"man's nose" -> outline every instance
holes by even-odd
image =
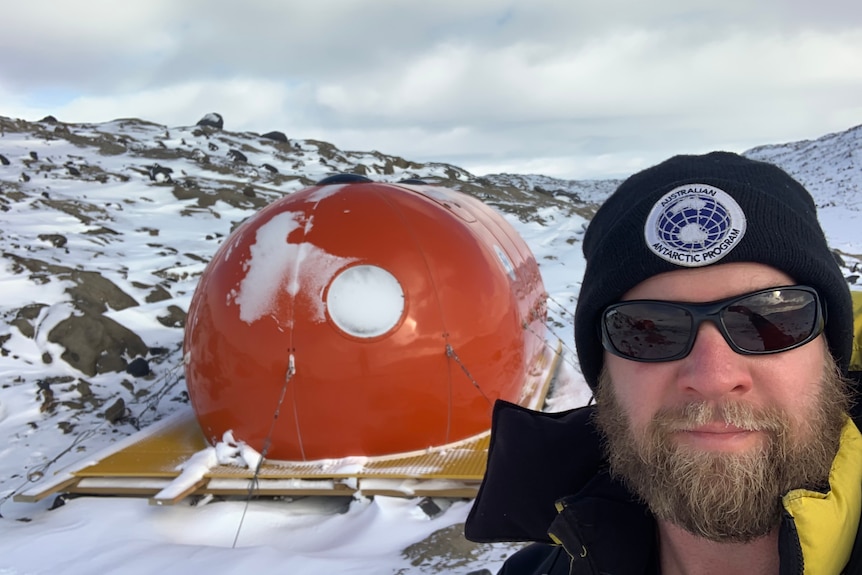
[[[719,399],[731,394],[742,395],[751,389],[753,383],[748,366],[750,359],[732,350],[716,326],[708,322],[704,322],[699,327],[693,347],[689,355],[685,358],[678,374],[678,385],[683,391],[700,396],[703,400]]]

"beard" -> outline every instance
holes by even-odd
[[[612,383],[606,371],[601,374],[596,393],[597,404],[596,421],[606,440],[605,447],[611,473],[643,500],[658,519],[670,522],[693,534],[717,542],[747,542],[765,535],[778,525],[781,517],[781,498],[790,490],[800,488],[823,490],[828,488],[828,478],[849,408],[848,386],[828,352],[821,384],[811,407],[801,423],[777,408],[759,408],[743,402],[708,403],[698,402],[659,411],[644,430],[632,430],[627,415],[615,396]],[[672,436],[677,432],[719,420],[743,429],[760,431],[764,439],[757,446],[741,453],[701,450],[678,444]]]

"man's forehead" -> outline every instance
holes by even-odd
[[[774,287],[793,285],[795,280],[786,273],[769,265],[753,262],[733,262],[716,264],[699,268],[683,268],[654,275],[640,282],[624,294],[621,300],[644,299],[656,299],[673,301],[694,302],[713,301],[736,295]]]

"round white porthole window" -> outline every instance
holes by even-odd
[[[328,315],[336,326],[344,332],[352,336],[362,338],[372,338],[384,334],[396,326],[402,318],[405,307],[404,292],[399,282],[391,273],[380,267],[371,265],[358,265],[346,269],[337,274],[329,286],[326,299]]]

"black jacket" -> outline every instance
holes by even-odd
[[[647,575],[658,573],[657,538],[655,520],[647,508],[620,483],[610,476],[602,452],[602,440],[592,421],[593,406],[557,413],[537,412],[503,401],[495,403],[487,472],[465,526],[466,538],[479,542],[520,541],[536,542],[511,556],[500,571],[500,575],[570,575],[591,574]],[[802,553],[793,518],[785,512],[779,533],[780,575],[803,574]],[[859,529],[850,560],[843,573],[862,574],[862,538]]]

